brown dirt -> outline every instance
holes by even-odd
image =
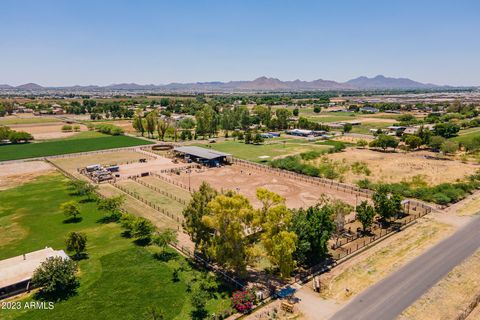
[[[480,263],[480,249],[472,256],[456,267],[444,278],[427,292],[418,300],[403,312],[400,319],[419,320],[425,320],[429,319],[442,320],[454,319],[469,305],[476,295],[480,293]]]
[[[30,161],[26,162],[22,162],[5,164],[0,164],[0,190],[11,188],[32,180],[39,176],[44,175],[54,170],[55,170],[52,166],[45,162],[41,161]]]
[[[17,131],[24,131],[32,134],[35,140],[40,140],[53,139],[64,138],[72,136],[79,133],[77,132],[62,132],[61,127],[66,124],[56,122],[58,123],[47,123],[31,124],[9,125],[10,128]],[[80,131],[86,131],[87,127],[83,125],[80,125]]]
[[[355,206],[356,199],[355,195],[320,186],[286,177],[280,176],[270,172],[261,171],[237,165],[231,165],[218,168],[195,170],[190,174],[183,172],[179,175],[173,174],[168,177],[188,186],[191,183],[192,188],[197,189],[204,180],[218,190],[233,190],[247,196],[255,207],[261,205],[256,198],[256,190],[262,187],[277,193],[286,198],[286,205],[291,208],[296,208],[310,206],[316,204],[320,196],[324,193],[327,197],[340,199]]]
[[[462,179],[480,169],[480,165],[463,163],[459,161],[449,160],[437,160],[424,158],[427,156],[434,156],[435,154],[425,151],[409,153],[398,152],[394,153],[387,153],[365,149],[349,148],[347,152],[336,153],[327,155],[328,158],[340,161],[345,161],[348,165],[358,161],[366,163],[371,172],[369,176],[356,174],[350,171],[345,174],[345,182],[354,183],[359,180],[366,178],[374,182],[400,182],[403,180],[409,180],[413,177],[418,176],[422,176],[427,183],[433,185],[446,182],[453,182],[458,179]]]

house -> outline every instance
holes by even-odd
[[[288,134],[296,136],[300,136],[305,137],[314,135],[314,131],[312,130],[297,129],[293,129],[291,130],[285,130],[286,134]]]
[[[69,259],[68,255],[62,250],[55,250],[50,247],[46,247],[46,248],[14,257],[3,260],[0,261],[0,299],[2,299],[27,291],[31,288],[30,282],[36,269],[48,258],[53,257],[61,257],[65,259]]]
[[[365,107],[363,107],[359,108],[359,111],[363,113],[378,113],[379,111],[379,109],[373,107],[367,106]]]
[[[392,134],[399,135],[403,134],[407,127],[403,126],[390,126],[386,128],[389,134]]]
[[[188,162],[194,162],[199,163],[206,166],[213,167],[217,167],[223,164],[229,163],[231,159],[232,155],[218,151],[210,149],[194,146],[183,146],[179,147],[176,147],[173,149],[176,156],[182,157]]]

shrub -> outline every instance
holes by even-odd
[[[96,130],[102,133],[112,135],[121,135],[124,133],[123,129],[119,127],[112,124],[100,124],[95,126]]]
[[[234,308],[239,312],[244,313],[246,313],[252,309],[255,302],[255,295],[253,291],[236,291],[234,292],[233,292],[231,300]]]
[[[72,131],[72,126],[70,125],[63,125],[61,129],[63,132],[68,132]]]

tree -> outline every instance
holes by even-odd
[[[218,195],[218,192],[214,189],[206,182],[202,182],[198,190],[192,194],[192,198],[188,204],[184,209],[182,213],[184,217],[183,227],[195,245],[195,249],[200,251],[205,254],[207,253],[207,249],[211,242],[211,234],[214,231],[204,223],[202,219],[205,216],[210,214],[210,209],[207,204]]]
[[[328,204],[324,205],[318,205],[310,207],[306,209],[298,209],[293,216],[291,231],[294,231],[298,238],[297,247],[294,257],[301,265],[311,265],[317,263],[328,254],[328,242],[335,229],[335,225],[332,218],[333,213],[331,208]]]
[[[80,213],[78,205],[75,201],[72,200],[72,201],[65,202],[60,205],[60,209],[67,218],[68,219],[76,220],[78,215],[80,215]]]
[[[287,129],[288,127],[288,122],[289,116],[290,118],[292,114],[290,110],[285,108],[280,108],[276,110],[275,114],[276,114],[278,129]]]
[[[328,204],[331,208],[332,212],[332,216],[335,226],[336,245],[338,246],[338,242],[343,231],[344,231],[345,219],[346,216],[351,213],[352,209],[353,209],[352,206],[340,200],[336,199]]]
[[[158,134],[160,140],[164,141],[164,138],[166,133],[170,126],[170,123],[166,120],[160,118],[156,120],[158,121],[157,122],[156,126]]]
[[[423,142],[421,138],[415,135],[408,135],[405,139],[405,143],[409,148],[410,149],[416,149],[421,146]]]
[[[146,244],[150,244],[152,234],[155,229],[154,224],[153,226],[152,222],[147,219],[141,217],[137,217],[134,223],[132,232],[132,236],[136,238],[139,242]]]
[[[153,137],[153,133],[155,132],[157,122],[156,121],[156,113],[154,112],[150,112],[145,118],[145,129],[148,133],[150,137]]]
[[[454,153],[459,149],[459,145],[457,142],[449,140],[447,140],[443,142],[440,149],[445,154],[450,154]]]
[[[136,116],[135,114],[132,125],[135,130],[141,133],[141,134],[143,138],[145,130],[143,118],[138,114]]]
[[[254,220],[257,224],[261,224],[262,231],[261,240],[270,261],[272,265],[279,268],[281,277],[288,277],[295,267],[296,263],[293,257],[296,249],[297,235],[292,231],[290,231],[292,222],[292,213],[285,205],[285,199],[277,194],[262,188],[257,191],[257,197],[263,204],[262,208],[258,210]]]
[[[177,235],[176,231],[175,231],[171,229],[166,229],[166,230],[156,233],[152,240],[153,244],[154,244],[161,248],[163,252],[169,244],[174,244],[178,243]]]
[[[205,318],[207,314],[206,308],[207,296],[205,291],[199,289],[195,289],[190,298],[192,306],[194,310],[192,312],[192,319],[203,319]]]
[[[49,257],[35,270],[32,279],[32,286],[41,288],[40,294],[49,300],[62,300],[74,294],[79,285],[79,281],[76,277],[77,266],[75,262],[70,259],[61,257]]]
[[[427,128],[425,128],[422,124],[416,134],[422,141],[422,145],[427,145],[431,142],[430,141],[432,135],[432,132]]]
[[[297,117],[299,114],[299,108],[295,108],[293,111],[293,116]]]
[[[252,133],[249,131],[248,130],[245,134],[245,136],[244,140],[245,144],[251,144],[253,140]]]
[[[317,105],[315,105],[313,109],[314,113],[320,113],[321,111],[321,107]]]
[[[380,186],[374,194],[373,193],[372,199],[374,203],[374,207],[377,214],[381,216],[385,221],[389,221],[393,217],[397,215],[402,210],[401,205],[401,198],[399,195],[395,194],[392,195],[388,194],[388,190],[384,187]]]
[[[256,133],[253,139],[253,143],[256,144],[260,144],[264,142],[264,138],[262,137],[260,133]]]
[[[351,123],[345,123],[343,127],[343,133],[347,133],[351,131],[353,127]]]
[[[458,125],[451,123],[439,123],[434,126],[433,130],[435,135],[441,136],[445,138],[449,138],[454,136],[459,132],[460,128]]]
[[[362,201],[356,208],[356,216],[358,221],[362,224],[364,234],[368,228],[370,228],[373,223],[375,215],[375,210],[372,206],[368,204],[368,201]]]
[[[361,139],[357,141],[356,145],[359,147],[363,148],[368,145],[368,143],[365,139]]]
[[[213,229],[213,235],[209,249],[209,256],[213,257],[215,261],[222,265],[232,269],[241,275],[245,275],[246,267],[252,257],[251,253],[252,245],[247,238],[247,233],[253,219],[253,209],[248,199],[242,195],[231,192],[216,196],[208,205],[211,213],[202,217],[202,221],[210,228]]]
[[[370,142],[369,146],[375,148],[380,148],[384,150],[384,152],[387,148],[391,148],[395,149],[398,145],[399,143],[398,141],[395,137],[382,134],[381,134],[377,136],[377,137],[374,141]]]
[[[442,149],[441,148],[442,144],[446,141],[446,139],[440,136],[434,136],[430,138],[429,146],[433,151],[438,152]]]
[[[108,198],[98,199],[97,203],[98,205],[98,209],[108,212],[112,216],[117,216],[119,213],[120,208],[123,204],[125,200],[125,196],[119,195],[121,196],[110,197]]]
[[[95,198],[96,193],[95,193],[98,188],[98,186],[91,184],[86,181],[80,180],[72,180],[71,179],[70,184],[75,190],[77,195],[82,196],[86,196],[88,200],[93,200],[91,199]]]
[[[131,237],[134,229],[136,218],[137,217],[129,213],[123,213],[120,218],[119,221],[120,225],[125,229],[125,231],[124,235],[130,237]]]
[[[66,248],[67,252],[74,252],[76,259],[80,257],[82,253],[84,253],[86,249],[87,237],[85,233],[77,232],[70,232],[65,240]]]

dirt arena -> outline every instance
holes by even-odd
[[[340,199],[352,205],[356,204],[356,196],[351,194],[329,188],[324,187],[286,177],[280,176],[272,172],[259,171],[252,168],[236,165],[231,165],[218,168],[195,170],[190,174],[183,172],[179,175],[171,173],[168,177],[188,186],[189,182],[194,189],[197,189],[204,180],[218,190],[234,190],[244,195],[249,198],[254,206],[259,206],[260,204],[256,197],[256,189],[261,188],[266,188],[271,191],[275,192],[286,198],[286,205],[290,208],[297,208],[310,206],[316,204],[322,193],[331,198]],[[358,198],[359,201],[364,198]]]
[[[62,132],[62,127],[66,124],[59,122],[54,122],[52,123],[24,124],[12,125],[8,126],[13,130],[20,131],[24,131],[32,134],[35,140],[59,139],[69,137],[79,133],[77,132]],[[87,127],[84,125],[80,125],[80,131],[87,131]]]
[[[363,149],[349,148],[347,152],[330,154],[326,157],[339,161],[345,161],[348,165],[358,161],[366,163],[371,172],[369,176],[356,174],[351,171],[345,174],[345,181],[349,183],[354,183],[359,180],[366,178],[374,182],[385,182],[390,183],[395,182],[408,181],[417,176],[421,176],[428,184],[433,185],[448,182],[453,182],[475,173],[480,167],[480,165],[452,160],[445,160],[429,159],[425,156],[439,156],[430,152],[423,151],[407,153],[400,152],[392,153],[388,153]]]
[[[37,177],[46,174],[55,170],[51,165],[46,162],[42,161],[28,161],[26,162],[11,163],[5,164],[0,164],[0,190],[11,188],[32,180]]]

